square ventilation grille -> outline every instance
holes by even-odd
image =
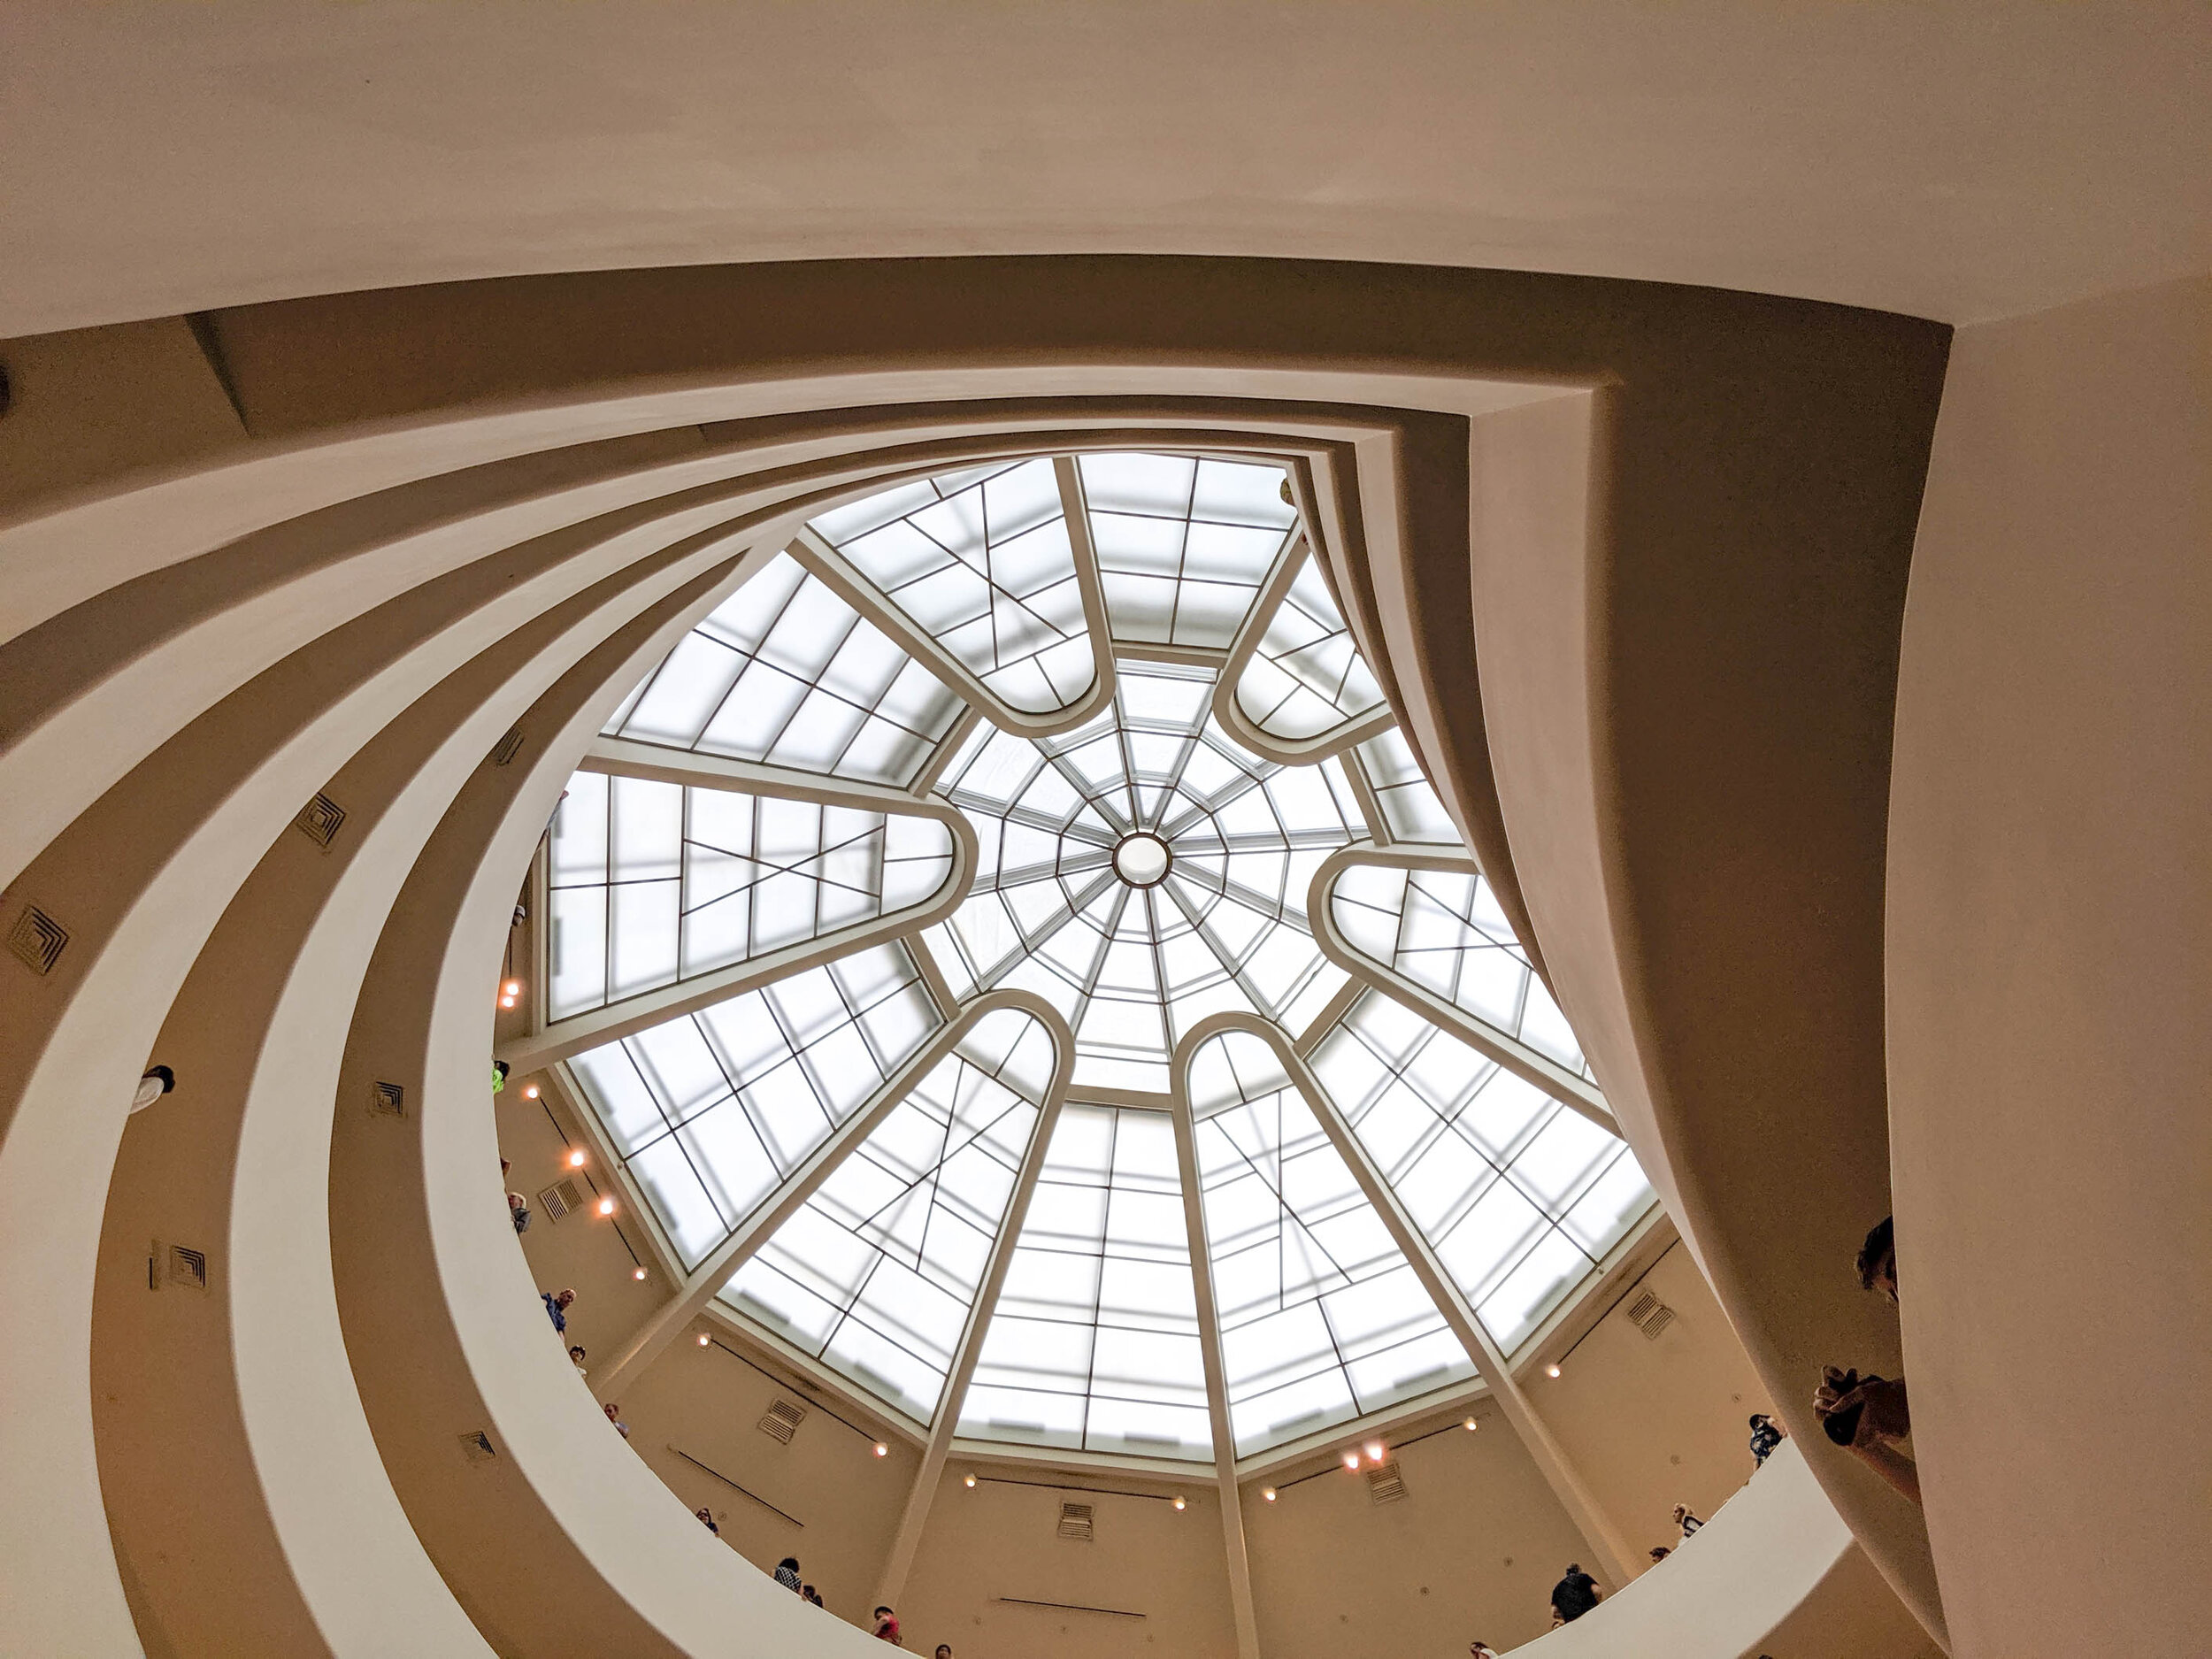
[[[159,1289],[163,1284],[205,1291],[209,1286],[209,1263],[205,1252],[197,1248],[156,1240],[150,1246],[149,1260],[149,1289]]]
[[[1655,1340],[1675,1317],[1674,1310],[1662,1302],[1652,1292],[1646,1291],[1632,1302],[1627,1310],[1627,1317],[1648,1340]]]
[[[1056,1530],[1058,1538],[1077,1541],[1094,1542],[1094,1506],[1063,1502]]]
[[[1399,1463],[1394,1460],[1366,1471],[1366,1478],[1371,1502],[1377,1506],[1401,1501],[1408,1495]]]
[[[343,809],[324,794],[319,792],[294,819],[294,826],[321,848],[328,849],[347,817]]]
[[[761,1432],[786,1445],[789,1445],[806,1414],[803,1407],[780,1398],[773,1401],[757,1425]]]
[[[540,1209],[549,1219],[557,1223],[585,1208],[585,1200],[581,1189],[574,1179],[565,1178],[539,1194]]]
[[[405,1112],[405,1090],[403,1085],[381,1080],[375,1080],[371,1083],[367,1107],[373,1115],[403,1117]]]
[[[70,937],[58,922],[35,905],[27,905],[10,930],[7,941],[12,954],[34,972],[44,976],[56,965]]]

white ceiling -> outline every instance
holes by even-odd
[[[815,257],[1115,250],[1292,255],[1517,267],[1710,283],[1978,321],[2212,267],[2212,8],[2197,0],[2000,4],[1662,0],[1647,4],[1120,2],[545,4],[143,1],[10,7],[0,27],[0,336],[313,293],[526,272]]]

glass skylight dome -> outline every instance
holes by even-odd
[[[1485,1349],[1508,1355],[1582,1288],[1655,1202],[1572,1038],[1419,770],[1347,630],[1278,465],[1235,456],[1113,453],[1005,461],[902,485],[826,513],[759,567],[622,703],[561,803],[547,845],[546,1056],[558,1061],[688,1282],[774,1352],[960,1443],[1184,1462],[1253,1459],[1404,1404],[1467,1394]]]

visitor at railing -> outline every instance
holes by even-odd
[[[953,1659],[953,1650],[949,1643],[939,1643],[934,1650],[933,1659]]]
[[[541,1293],[541,1300],[554,1328],[559,1333],[565,1334],[567,1327],[566,1312],[576,1300],[576,1292],[572,1288],[565,1288],[557,1293]]]
[[[703,1506],[695,1511],[695,1515],[711,1533],[718,1536],[719,1529],[709,1508]]]
[[[1684,1504],[1677,1503],[1671,1512],[1673,1521],[1679,1530],[1679,1541],[1686,1542],[1705,1524]]]
[[[1481,1639],[1477,1639],[1471,1644],[1470,1652],[1471,1659],[1499,1659],[1497,1652]]]
[[[899,1623],[893,1609],[887,1606],[879,1605],[873,1611],[874,1624],[872,1633],[876,1638],[897,1647],[903,1647],[903,1641]]]
[[[796,1594],[803,1594],[800,1565],[796,1558],[787,1557],[779,1563],[774,1573],[776,1582]]]
[[[1749,1448],[1755,1460],[1755,1470],[1761,1466],[1787,1436],[1786,1428],[1765,1413],[1754,1413],[1749,1418],[1750,1435]]]
[[[804,1584],[799,1588],[802,1600],[818,1607],[825,1607],[823,1599],[816,1586],[810,1584]]]
[[[1872,1374],[1862,1376],[1855,1370],[1827,1366],[1813,1399],[1813,1408],[1829,1440],[1852,1452],[1894,1488],[1918,1504],[1921,1501],[1916,1463],[1908,1445],[1911,1431],[1906,1379],[1886,1379]],[[1883,1294],[1893,1307],[1899,1301],[1899,1283],[1893,1218],[1886,1217],[1870,1231],[1855,1263],[1863,1288]]]
[[[604,1414],[623,1439],[628,1440],[630,1432],[626,1423],[620,1419],[618,1404],[611,1402],[603,1403],[603,1408]]]
[[[135,1088],[131,1110],[133,1116],[148,1108],[175,1087],[174,1071],[166,1064],[154,1064],[144,1072]]]
[[[588,1375],[587,1351],[581,1345],[572,1345],[568,1350],[568,1355],[574,1368],[580,1375]]]
[[[1555,1626],[1575,1621],[1594,1609],[1603,1598],[1603,1594],[1592,1576],[1583,1571],[1578,1563],[1570,1563],[1562,1578],[1555,1587],[1550,1598]]]
[[[1669,1546],[1653,1546],[1648,1552],[1650,1560],[1655,1565],[1663,1561],[1671,1553]]]

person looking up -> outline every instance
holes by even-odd
[[[1916,1460],[1909,1447],[1911,1432],[1909,1395],[1905,1379],[1890,1379],[1827,1365],[1813,1398],[1813,1409],[1828,1440],[1849,1451],[1901,1494],[1917,1504],[1922,1502]],[[1894,1307],[1900,1300],[1900,1281],[1893,1217],[1886,1217],[1868,1233],[1855,1263],[1863,1288],[1883,1295]]]
[[[718,1536],[719,1530],[709,1508],[703,1506],[695,1511],[695,1515],[710,1532]]]
[[[795,1558],[785,1557],[778,1565],[774,1572],[775,1581],[795,1593],[800,1593],[802,1589],[799,1562]]]
[[[541,1293],[541,1299],[556,1332],[565,1334],[567,1328],[565,1313],[576,1300],[576,1292],[572,1288],[565,1288],[557,1293]]]
[[[1680,1541],[1686,1542],[1703,1525],[1702,1521],[1693,1514],[1686,1504],[1678,1503],[1672,1508],[1672,1518],[1679,1529]]]
[[[1562,1578],[1555,1587],[1551,1599],[1551,1609],[1560,1623],[1571,1623],[1586,1614],[1602,1600],[1602,1593],[1592,1577],[1582,1571],[1578,1563],[1570,1563]]]
[[[1761,1466],[1787,1436],[1786,1428],[1766,1413],[1754,1413],[1749,1417],[1750,1436],[1749,1448],[1755,1460],[1755,1469]]]
[[[623,1439],[628,1440],[630,1432],[626,1423],[620,1419],[618,1405],[614,1402],[605,1402],[603,1406],[603,1413]]]
[[[580,1345],[572,1345],[568,1350],[568,1355],[574,1368],[580,1375],[588,1374],[587,1350]]]
[[[933,1659],[955,1659],[952,1647],[947,1643],[939,1643],[934,1651]]]
[[[878,1639],[899,1647],[903,1647],[902,1637],[898,1621],[891,1607],[879,1605],[873,1611],[874,1624],[872,1633]]]

